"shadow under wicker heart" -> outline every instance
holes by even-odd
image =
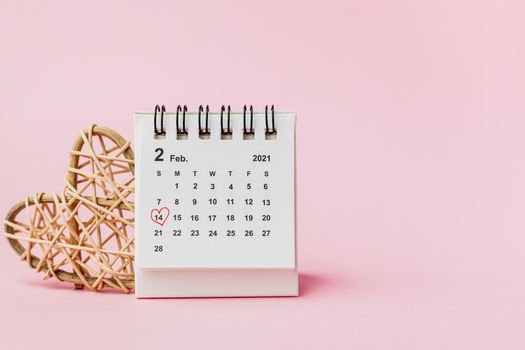
[[[54,277],[60,280],[74,283],[77,288],[87,287],[94,290],[100,290],[107,286],[129,293],[134,287],[134,239],[133,235],[134,223],[134,155],[129,142],[111,129],[97,126],[93,126],[81,132],[72,149],[68,171],[66,185],[60,194],[37,194],[16,204],[7,215],[5,221],[5,234],[15,251],[34,268],[45,273],[44,278]]]

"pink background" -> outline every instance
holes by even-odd
[[[247,102],[259,109],[272,102],[280,109],[298,111],[297,139],[299,244],[302,295],[298,298],[135,300],[132,295],[75,291],[67,284],[43,280],[19,261],[3,239],[0,243],[0,349],[110,348],[247,348],[448,349],[525,349],[525,40],[525,6],[522,1],[367,1],[363,0],[308,2],[293,1],[228,2],[32,1],[0,1],[0,145],[2,162],[0,208],[3,217],[12,204],[35,191],[59,191],[64,182],[67,152],[79,130],[93,123],[112,127],[131,139],[133,111],[150,111],[156,103],[164,103],[173,110],[178,103],[188,104],[194,111],[201,102],[216,109],[225,102],[239,109]]]

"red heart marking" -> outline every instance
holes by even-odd
[[[160,209],[152,209],[150,216],[153,222],[154,222],[162,226],[164,225],[168,218],[170,214],[170,212],[169,208],[165,207],[164,207]]]

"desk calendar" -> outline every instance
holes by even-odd
[[[239,113],[231,112],[229,107],[222,107],[219,112],[210,112],[208,107],[200,106],[197,112],[188,112],[186,106],[178,106],[175,112],[166,112],[164,106],[156,108],[154,113],[135,113],[136,188],[136,297],[253,296],[298,295],[296,255],[295,212],[295,113],[274,112],[273,106],[262,112],[254,112],[250,106]]]

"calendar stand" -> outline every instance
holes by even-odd
[[[298,275],[296,269],[270,270],[174,270],[154,270],[138,269],[135,276],[139,282],[136,292],[138,297],[149,297],[153,295],[157,297],[205,297],[214,296],[218,297],[239,296],[298,296]]]
[[[220,112],[210,112],[208,107],[200,106],[197,112],[188,112],[186,106],[178,106],[176,112],[165,112],[164,108],[157,107],[154,113],[135,113],[136,191],[136,296],[140,298],[175,297],[294,296],[298,295],[298,282],[295,229],[295,113],[275,112],[273,107],[259,113],[245,106],[242,113],[231,112],[223,106]]]

